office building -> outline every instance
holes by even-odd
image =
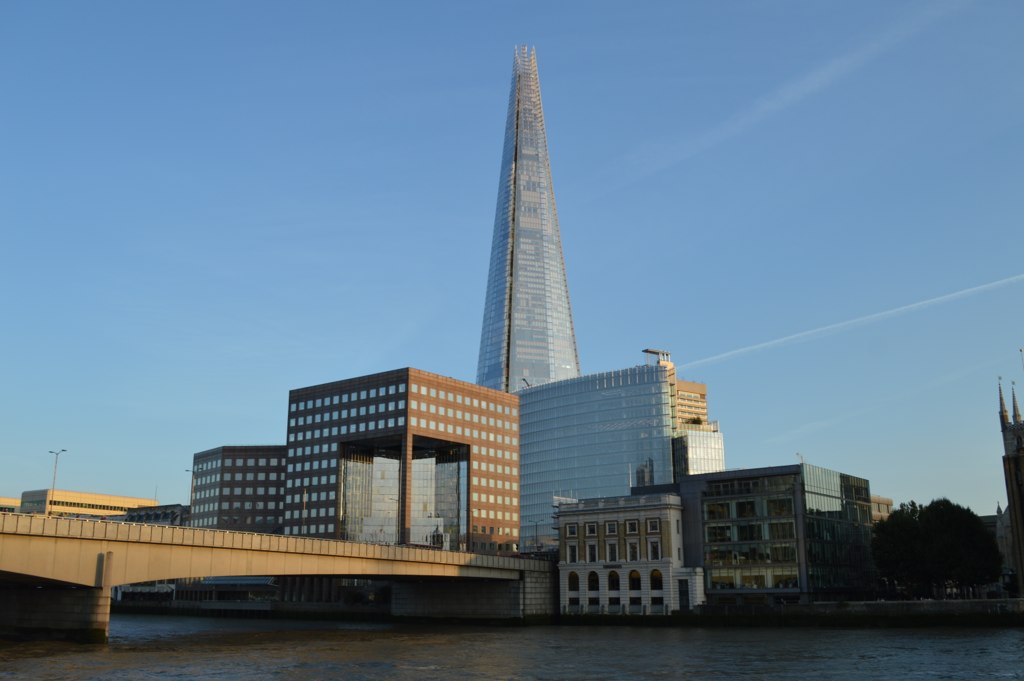
[[[158,500],[132,497],[63,490],[42,489],[22,492],[20,506],[20,513],[45,514],[70,517],[93,517],[105,519],[109,517],[123,514],[133,508],[158,505]]]
[[[892,512],[893,503],[893,499],[877,495],[871,495],[871,508],[872,506],[871,517],[872,523],[876,523],[888,519]]]
[[[864,479],[807,464],[792,465],[717,472],[684,477],[673,487],[634,491],[640,493],[673,489],[679,494],[683,508],[683,555],[686,566],[703,567],[708,605],[755,605],[822,600],[855,600],[864,598],[873,586],[873,565],[870,552],[871,530],[871,507],[869,483]]]
[[[1003,515],[1009,515],[1010,537],[1009,554],[1004,554],[1006,564],[1011,565],[1016,570],[1018,593],[1024,593],[1024,514],[1024,419],[1021,414],[1014,388],[1012,392],[1012,418],[1007,410],[1001,384],[999,390],[999,414],[1004,450],[1003,460],[1004,476],[1007,493],[1007,506]]]
[[[558,508],[559,548],[560,611],[564,614],[667,615],[675,611],[688,611],[704,602],[703,568],[684,566],[681,516],[683,511],[679,497],[671,492],[640,495],[587,500],[560,504]]]
[[[477,384],[511,393],[525,387],[579,376],[579,365],[551,173],[535,52],[524,47],[516,47],[502,159],[478,363]]]
[[[286,449],[283,445],[248,445],[244,446],[221,446],[193,454],[191,497],[191,527],[266,533],[281,533],[283,520],[284,476]]]
[[[688,404],[681,409],[676,370],[667,351],[647,350],[648,364],[545,384],[520,391],[522,474],[522,531],[526,548],[537,549],[553,546],[557,535],[551,521],[555,496],[579,499],[626,496],[632,487],[671,483],[675,479],[674,466],[703,471],[724,469],[724,449],[716,423],[707,423],[706,386],[685,382],[688,393],[700,396],[699,401],[686,397]],[[702,423],[691,423],[695,413],[701,414]]]
[[[419,544],[445,549],[495,553],[519,550],[519,400],[515,395],[411,368],[402,369],[292,390],[289,395],[284,525],[285,534],[335,538],[365,542]]]
[[[11,497],[0,497],[0,512],[18,512],[20,505],[20,499]]]

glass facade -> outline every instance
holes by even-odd
[[[522,535],[527,549],[534,543],[552,543],[555,539],[552,522],[554,496],[581,499],[629,495],[630,487],[672,483],[672,385],[669,368],[661,365],[645,365],[556,382],[520,391],[522,469],[521,473]]]
[[[717,422],[703,425],[701,430],[684,429],[683,434],[675,439],[673,443],[674,461],[674,468],[676,476],[699,474],[721,471],[725,469],[725,456],[723,436],[718,429]]]
[[[868,480],[806,464],[688,476],[680,479],[679,488],[684,508],[700,508],[700,516],[687,523],[691,538],[698,541],[685,548],[686,555],[702,556],[709,602],[716,604],[754,604],[863,597],[872,584],[873,566],[870,553],[871,511]]]
[[[516,47],[502,160],[476,383],[511,393],[526,387],[579,376],[579,365],[548,154],[535,51]]]
[[[283,482],[283,530],[286,535],[304,535],[364,542],[409,544],[488,553],[516,551],[519,539],[519,401],[517,396],[411,368],[407,368],[292,390],[289,395],[287,444]]]

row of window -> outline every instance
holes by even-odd
[[[359,401],[360,400],[373,399],[387,395],[404,394],[406,390],[405,383],[391,385],[321,398],[312,399],[290,404],[289,408],[290,412],[303,411],[310,409]]]
[[[500,416],[497,420],[493,417],[483,416],[482,417],[478,414],[440,406],[430,403],[411,400],[410,405],[413,410],[419,410],[448,417],[498,428],[503,428],[506,430],[518,430],[518,424],[507,420],[502,420]]]
[[[426,395],[432,398],[437,398],[480,409],[513,416],[518,416],[518,408],[512,407],[470,397],[425,386],[417,386],[417,384],[412,384],[411,389],[412,394],[417,394]]]
[[[639,519],[624,520],[625,534],[632,535],[639,533],[640,523]],[[614,520],[604,522],[605,536],[617,536],[619,528],[619,522]],[[598,522],[587,522],[583,523],[584,535],[588,537],[596,537],[598,533]],[[647,518],[646,523],[647,533],[660,533],[660,518]],[[579,523],[566,523],[565,528],[565,536],[570,538],[579,536]]]
[[[604,555],[599,555],[599,545],[595,542],[585,543],[585,560],[580,560],[578,543],[570,542],[566,544],[566,563],[573,564],[580,562],[595,563],[601,562],[608,563],[614,563],[620,561],[618,541],[609,541],[604,544]],[[639,541],[627,541],[626,546],[626,555],[624,560],[628,562],[637,562],[643,560],[662,560],[661,541],[657,539],[649,539],[646,545],[647,549],[646,556],[641,553],[641,545]]]
[[[464,428],[460,425],[447,424],[417,417],[410,417],[410,426],[433,430],[444,433],[452,434],[495,442],[514,446],[518,446],[518,438],[491,432],[483,431],[476,429]]]
[[[378,404],[373,404],[352,408],[351,412],[347,409],[319,412],[305,416],[293,417],[289,419],[289,427],[309,425],[336,420],[343,420],[392,411],[405,409],[405,400],[398,401],[382,402]]]
[[[473,487],[485,487],[509,490],[518,491],[518,483],[505,480],[496,480],[492,478],[473,476],[471,478]]]
[[[405,416],[375,420],[347,425],[335,426],[328,428],[300,431],[289,433],[288,438],[289,442],[301,441],[341,435],[345,435],[385,429],[388,428],[401,427],[405,425]],[[336,443],[331,451],[337,451]],[[290,454],[295,450],[289,449]]]
[[[655,569],[650,572],[649,581],[649,587],[651,591],[663,591],[664,585],[662,571]],[[642,591],[642,581],[641,572],[632,569],[628,574],[628,591]],[[590,571],[587,576],[587,592],[596,593],[601,592],[600,576],[596,571]],[[606,584],[608,592],[616,592],[621,590],[620,575],[615,571],[610,571],[607,576]],[[580,592],[580,579],[578,573],[570,572],[567,577],[568,592]]]
[[[518,521],[519,517],[518,513],[489,509],[482,509],[474,508],[471,515],[475,518],[489,519],[511,521]],[[515,534],[519,534],[517,530]]]

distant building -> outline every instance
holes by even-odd
[[[22,492],[20,506],[20,513],[44,514],[73,517],[99,517],[104,518],[123,514],[130,509],[141,507],[158,505],[158,501],[154,499],[121,496],[64,490],[43,489]]]
[[[567,614],[667,615],[675,611],[687,611],[704,602],[704,581],[701,567],[684,567],[681,516],[683,512],[679,497],[672,493],[642,495],[583,500],[575,503],[563,503],[558,506],[559,550],[560,612]]]
[[[0,497],[0,512],[18,512],[20,505],[20,498],[4,497]]]
[[[519,495],[520,466],[519,399],[515,395],[415,369],[406,368],[293,390],[289,393],[284,533],[367,542],[418,544],[444,549],[492,553],[518,551],[520,518]]]
[[[1024,419],[1021,414],[1014,388],[1012,392],[1012,418],[1007,411],[1001,384],[999,390],[999,414],[1004,450],[1003,460],[1004,474],[1008,502],[1004,514],[1009,514],[1011,533],[1009,555],[1004,554],[1007,563],[1013,566],[1016,570],[1018,593],[1024,593],[1024,534]]]
[[[708,605],[749,605],[863,598],[873,584],[873,565],[870,552],[871,530],[870,484],[864,479],[806,464],[718,472],[685,477],[675,486],[683,505],[683,554],[686,566],[703,567]]]
[[[110,520],[132,523],[151,524],[173,526],[188,526],[190,518],[189,506],[181,504],[167,504],[157,506],[141,507],[129,510],[122,516],[111,517]]]
[[[552,546],[557,538],[552,524],[553,498],[561,496],[581,499],[626,496],[632,487],[673,483],[675,467],[702,472],[724,469],[724,449],[716,423],[707,423],[706,385],[679,380],[668,352],[657,350],[644,350],[651,360],[643,365],[564,380],[520,390],[522,474],[522,534],[542,545]]]
[[[282,533],[284,512],[286,447],[282,445],[247,445],[243,446],[221,446],[193,454],[190,526],[214,529],[266,533]]]
[[[892,512],[893,506],[893,499],[876,495],[871,495],[871,517],[872,523],[876,523],[888,519]]]

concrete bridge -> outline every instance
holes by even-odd
[[[381,545],[286,536],[5,513],[0,513],[0,632],[107,641],[111,587],[142,582],[220,576],[355,576],[396,580],[392,598],[392,614],[400,616],[518,619],[553,614],[551,564],[536,560],[445,551],[409,546]]]

